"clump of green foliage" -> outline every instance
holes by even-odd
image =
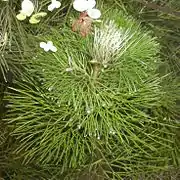
[[[159,45],[154,38],[151,37],[150,33],[140,29],[139,25],[134,20],[123,15],[117,11],[110,11],[106,13],[109,18],[104,18],[102,24],[95,27],[94,33],[86,38],[83,38],[68,27],[61,28],[61,31],[54,29],[44,37],[33,38],[38,47],[35,47],[37,53],[32,59],[27,59],[25,68],[22,78],[14,82],[14,85],[6,95],[6,99],[9,101],[8,108],[8,113],[5,120],[10,125],[12,125],[12,135],[19,141],[19,145],[15,147],[14,153],[26,164],[34,163],[42,166],[51,168],[55,166],[59,174],[64,174],[72,180],[73,176],[70,172],[74,173],[77,179],[78,170],[85,173],[89,172],[94,179],[98,177],[115,179],[127,176],[139,176],[145,172],[152,172],[160,170],[169,165],[174,145],[174,136],[175,122],[154,110],[159,107],[164,94],[161,84],[163,78],[156,73],[157,66],[160,62],[159,54]],[[51,40],[58,49],[56,53],[44,52],[39,47],[39,42]]]
[[[20,1],[0,2],[1,9],[0,20],[2,31],[1,35],[3,39],[1,49],[0,65],[2,77],[9,87],[4,100],[5,107],[0,112],[3,117],[7,109],[9,114],[1,121],[0,138],[0,177],[7,179],[104,179],[139,178],[149,179],[162,178],[168,175],[178,179],[178,174],[174,172],[173,176],[167,169],[179,164],[178,123],[177,105],[179,81],[177,77],[179,70],[178,38],[179,34],[178,18],[155,8],[149,11],[150,7],[137,0],[115,0],[106,3],[112,8],[117,7],[127,14],[132,14],[142,22],[146,27],[151,28],[154,32],[149,32],[140,29],[139,24],[118,12],[104,11],[102,26],[97,23],[93,34],[84,39],[76,33],[72,32],[69,25],[70,1],[63,1],[62,8],[49,15],[37,25],[32,25],[27,22],[19,22],[15,17],[20,7]],[[39,46],[39,42],[52,40],[59,50],[55,53],[45,53]],[[111,33],[122,32],[122,44],[115,44],[112,43],[111,38],[117,39]],[[176,1],[166,1],[168,2],[157,1],[158,6],[171,5],[178,8]],[[39,1],[39,10],[45,10],[48,0]],[[115,45],[121,45],[120,51],[116,50]],[[114,30],[106,28],[110,23]],[[11,72],[15,77],[12,84]],[[7,88],[2,83],[2,91]],[[153,34],[159,38],[152,38]],[[49,27],[54,27],[51,32]]]

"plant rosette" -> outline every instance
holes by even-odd
[[[21,142],[15,152],[23,154],[24,162],[27,163],[34,161],[45,166],[56,165],[62,173],[79,169],[94,172],[95,170],[98,176],[118,179],[143,172],[152,172],[155,168],[163,169],[170,158],[174,144],[174,137],[172,131],[174,126],[173,122],[166,118],[159,118],[158,114],[153,114],[152,109],[160,107],[160,100],[164,93],[161,87],[161,80],[163,79],[156,74],[157,65],[160,61],[159,56],[159,45],[149,32],[142,30],[139,25],[132,19],[124,15],[117,10],[107,12],[100,26],[94,28],[94,33],[84,38],[73,32],[68,26],[61,29],[53,29],[53,31],[41,39],[45,38],[38,46],[38,52],[35,58],[28,60],[21,79],[16,80],[15,86],[9,88],[13,91],[7,92],[5,99],[9,101],[7,117],[4,119],[13,129],[13,135]]]

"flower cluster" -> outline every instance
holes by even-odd
[[[20,13],[16,16],[18,20],[22,21],[26,19],[27,17],[31,17],[30,18],[29,22],[32,24],[36,24],[40,22],[40,18],[41,18],[47,15],[47,13],[45,12],[40,12],[36,13],[33,15],[32,15],[35,9],[35,6],[31,0],[23,0],[21,4],[21,8]],[[52,12],[55,9],[60,7],[61,5],[61,3],[59,1],[55,0],[51,0],[51,4],[48,6],[48,10]]]
[[[75,0],[73,3],[73,5],[74,9],[80,12],[84,12],[86,11],[89,17],[93,19],[97,19],[100,18],[101,14],[100,10],[99,10],[95,8],[96,4],[96,1],[94,0]]]
[[[80,30],[82,36],[85,36],[90,32],[91,28],[91,24],[93,19],[97,19],[100,18],[101,14],[100,9],[99,11],[96,7],[95,9],[96,4],[96,0],[74,0],[73,5],[74,9],[81,13],[80,17],[73,25],[73,31],[76,31],[79,27],[80,25]],[[21,10],[19,11],[20,13],[16,16],[18,20],[22,21],[26,19],[28,17],[30,17],[29,22],[32,24],[36,24],[40,22],[41,18],[47,15],[47,13],[45,12],[37,12],[34,14],[33,14],[35,10],[35,6],[31,0],[23,0],[21,4]],[[55,52],[58,50],[57,49],[50,40],[47,43],[43,42],[40,43],[40,47],[46,51],[46,52],[49,51]],[[51,4],[48,5],[48,11],[50,11],[52,12],[53,10],[61,7],[61,2],[57,0],[51,0]],[[66,70],[69,71],[69,69]]]

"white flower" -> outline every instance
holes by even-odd
[[[87,0],[75,0],[73,3],[73,8],[78,11],[81,12],[86,11],[88,9],[88,5]]]
[[[48,41],[47,43],[43,42],[40,43],[40,47],[44,49],[44,51],[48,52],[49,51],[56,52],[57,50],[58,49],[54,46],[52,41]]]
[[[48,10],[52,12],[54,9],[59,8],[60,8],[61,4],[62,3],[56,0],[51,0],[51,4],[48,6]]]
[[[96,1],[94,0],[87,0],[88,8],[89,9],[91,9],[95,7],[96,5]]]
[[[94,59],[100,63],[102,63],[105,69],[109,63],[112,59],[112,57],[116,57],[116,56],[120,57],[124,52],[124,51],[127,47],[127,43],[133,36],[133,34],[130,34],[130,29],[125,30],[118,28],[114,21],[107,21],[99,28],[100,27],[95,27],[94,34],[94,38],[93,47],[91,51],[91,54],[93,58]]]
[[[21,4],[21,8],[20,13],[21,13],[29,17],[31,16],[34,10],[34,3],[33,5],[32,1],[28,0],[23,0],[23,2]]]
[[[101,15],[101,14],[100,10],[94,8],[96,4],[96,1],[94,0],[75,0],[73,3],[73,5],[74,9],[80,12],[88,11],[87,12],[88,16],[92,18],[93,19],[98,19]]]
[[[34,10],[34,4],[29,0],[25,0],[23,1],[22,1],[21,5],[21,9],[19,14],[16,15],[18,16],[16,16],[18,20],[22,21],[26,19],[26,17],[30,17],[32,14]]]
[[[100,18],[101,14],[100,10],[93,8],[95,9],[88,9],[87,12],[88,16],[92,18],[92,19],[96,19]]]

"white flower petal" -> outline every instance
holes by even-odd
[[[88,5],[88,9],[91,9],[95,7],[96,5],[96,1],[94,0],[89,0],[87,1]]]
[[[50,49],[52,52],[56,52],[57,50],[58,49],[54,46],[51,46]]]
[[[48,52],[50,49],[50,48],[47,44],[44,48],[44,51]]]
[[[41,48],[45,48],[46,47],[46,43],[44,42],[40,42],[40,46]]]
[[[55,4],[50,4],[48,7],[48,11],[52,11],[51,12],[56,8],[54,5]]]
[[[61,3],[58,1],[55,2],[55,7],[58,8],[62,7],[61,6]]]
[[[57,0],[51,0],[52,5],[53,4],[56,3]]]
[[[73,8],[78,11],[81,12],[86,11],[88,8],[88,4],[87,0],[75,0],[73,3]]]
[[[49,46],[53,46],[53,42],[52,41],[48,41],[47,44]]]
[[[100,10],[96,9],[88,9],[87,12],[88,16],[92,18],[92,19],[96,19],[100,18],[101,14]]]
[[[32,1],[28,0],[24,0],[21,4],[21,6],[22,10],[21,10],[25,15],[29,17],[30,15],[31,17],[32,12],[33,14],[34,8],[34,3],[33,5]]]

